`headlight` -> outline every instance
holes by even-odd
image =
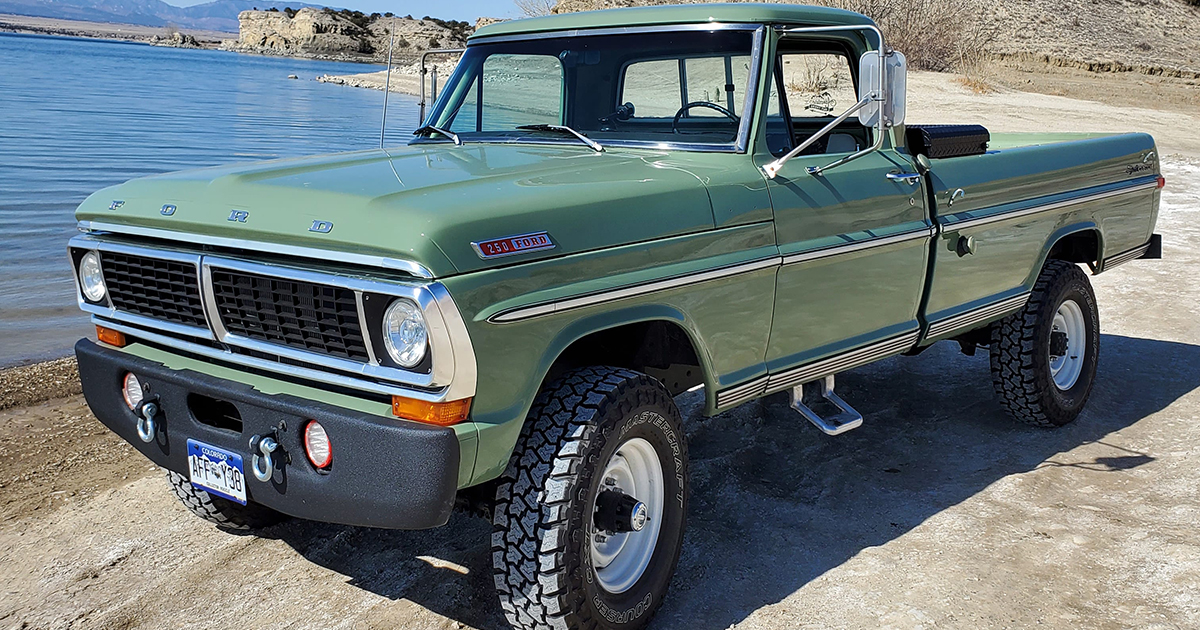
[[[103,300],[106,292],[99,257],[95,251],[89,251],[82,256],[79,267],[79,277],[81,289],[86,299],[92,302],[99,302]]]
[[[388,307],[383,320],[383,336],[384,344],[391,358],[402,367],[411,368],[419,364],[425,356],[428,338],[425,320],[419,308],[408,300],[398,299]]]

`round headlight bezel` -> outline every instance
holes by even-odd
[[[102,303],[107,295],[99,254],[94,249],[84,253],[80,260],[77,275],[81,292],[85,300],[94,303]]]
[[[390,359],[399,366],[409,369],[419,366],[425,359],[428,353],[429,339],[428,325],[421,309],[417,304],[407,299],[400,298],[395,300],[385,309],[382,324],[383,345]]]

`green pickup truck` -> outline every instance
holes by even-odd
[[[1017,420],[1046,428],[1070,423],[1086,403],[1096,374],[1100,340],[1097,303],[1083,268],[1098,274],[1130,260],[1162,255],[1155,228],[1162,179],[1153,138],[1143,134],[1072,136],[990,134],[981,126],[905,125],[905,59],[862,14],[817,7],[738,4],[623,9],[498,23],[478,30],[408,146],[188,171],[134,180],[90,196],[76,211],[82,233],[68,243],[82,309],[92,315],[99,341],[81,340],[76,347],[85,398],[99,420],[166,471],[173,491],[190,510],[226,529],[254,529],[289,516],[358,526],[411,529],[442,526],[455,508],[490,515],[495,583],[507,618],[517,628],[641,628],[662,603],[680,553],[689,502],[687,444],[675,395],[702,388],[708,415],[784,390],[800,417],[832,435],[858,427],[864,419],[835,392],[833,375],[892,355],[915,355],[940,340],[955,340],[967,354],[987,348],[998,401]]]

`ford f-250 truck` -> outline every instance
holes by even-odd
[[[197,170],[139,179],[93,194],[76,211],[82,233],[68,243],[82,308],[93,316],[98,339],[76,345],[84,393],[97,418],[165,470],[175,495],[195,513],[227,529],[261,528],[284,515],[350,525],[400,529],[440,527],[456,505],[490,514],[495,582],[506,617],[517,628],[640,628],[661,604],[680,553],[688,506],[688,454],[674,395],[702,386],[708,415],[784,390],[799,414],[830,435],[853,429],[863,418],[834,392],[834,374],[894,355],[915,354],[941,340],[955,340],[967,354],[986,346],[999,402],[1016,420],[1049,428],[1073,421],[1089,398],[1100,350],[1097,305],[1083,266],[1096,274],[1162,249],[1154,230],[1162,180],[1153,139],[1142,134],[1080,136],[990,135],[981,126],[905,126],[905,59],[863,15],[825,8],[742,4],[627,9],[504,22],[479,30],[408,146]]]

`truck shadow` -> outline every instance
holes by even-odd
[[[778,394],[712,418],[701,416],[702,398],[695,394],[679,398],[687,426],[692,467],[689,532],[670,594],[651,628],[724,629],[764,606],[778,602],[865,549],[890,542],[945,509],[966,500],[1006,476],[1052,466],[1068,466],[1115,474],[1152,462],[1155,456],[1110,444],[1104,436],[1147,418],[1200,386],[1200,346],[1104,334],[1100,373],[1087,409],[1077,422],[1059,430],[1020,427],[1005,415],[992,396],[986,349],[973,358],[961,355],[953,344],[940,344],[918,357],[892,359],[839,376],[837,391],[867,417],[863,427],[838,437],[824,436],[789,408],[786,395]],[[488,522],[457,514],[446,527],[422,532],[399,532],[295,522],[279,526],[271,532],[311,561],[347,577],[348,583],[390,599],[403,599],[474,628],[507,628],[492,589]],[[1103,456],[1081,457],[1068,452],[1086,443],[1102,446]],[[412,607],[396,607],[396,626],[413,624]]]

